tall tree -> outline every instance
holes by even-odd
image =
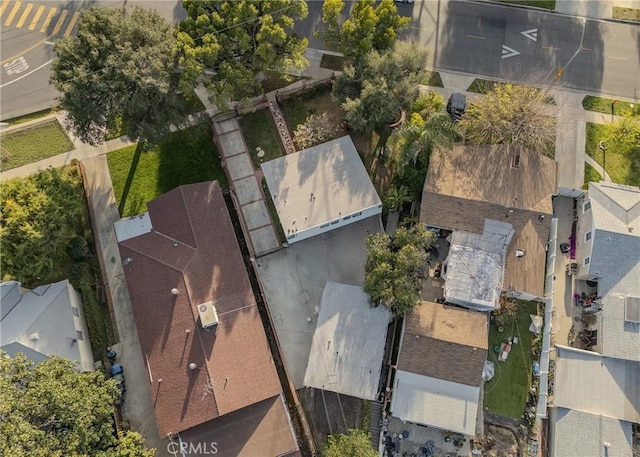
[[[77,165],[62,169],[48,169],[25,178],[17,178],[5,181],[0,184],[0,249],[2,253],[2,279],[19,279],[28,287],[50,281],[60,279],[61,266],[69,263],[67,248],[68,244],[74,236],[84,236],[83,229],[87,225],[84,217],[82,184]]]
[[[391,131],[390,125],[399,119],[402,111],[410,108],[418,95],[418,86],[424,77],[428,54],[426,49],[414,43],[397,42],[392,49],[384,52],[371,51],[355,66],[349,66],[337,79],[333,89],[333,97],[342,104],[346,119],[355,130],[362,132],[374,130],[380,135],[380,146],[384,145]]]
[[[330,435],[323,448],[323,457],[375,457],[379,454],[372,446],[368,433],[357,429],[352,429],[346,434],[338,434]]]
[[[427,249],[432,245],[435,238],[433,232],[427,231],[423,224],[416,224],[410,227],[399,227],[392,238],[383,232],[369,235],[365,242],[368,254],[367,261],[365,265],[365,283],[364,290],[369,295],[371,303],[376,306],[382,304],[390,308],[396,316],[401,316],[412,310],[419,303],[419,271],[424,268],[428,259]]]
[[[57,457],[91,455],[103,457],[152,457],[155,451],[144,448],[144,442],[138,433],[130,432],[116,438],[113,434],[113,416],[118,390],[113,381],[105,379],[101,371],[82,373],[75,371],[73,362],[57,357],[53,357],[34,366],[23,354],[18,354],[13,359],[0,350],[0,441],[0,454],[15,457]]]
[[[205,83],[218,105],[222,107],[229,101],[248,97],[260,90],[259,77],[266,71],[285,75],[291,71],[302,71],[309,63],[303,55],[309,41],[291,32],[295,21],[304,19],[308,13],[307,2],[300,0],[251,1],[247,0],[228,1],[210,0],[182,0],[188,16],[179,26],[178,40],[181,51],[180,64],[183,71],[183,83],[190,88],[202,74],[207,75]]]
[[[343,21],[342,15],[345,5],[344,0],[326,0],[323,4],[323,14],[322,19],[326,26],[325,30],[317,33],[318,37],[324,41],[328,46],[341,52],[346,56],[358,60],[373,50],[382,51],[392,48],[397,38],[398,31],[407,27],[412,18],[400,16],[393,0],[383,0],[376,5],[374,0],[358,0],[353,7],[350,16]]]
[[[518,144],[528,149],[552,157],[555,149],[556,127],[555,118],[549,115],[547,101],[549,96],[547,91],[535,87],[506,83],[496,85],[484,96],[477,99],[468,107],[463,119],[460,123],[465,131],[465,137],[469,142],[477,144]]]
[[[70,126],[83,141],[95,145],[104,141],[108,126],[118,117],[122,118],[123,132],[133,140],[154,141],[168,133],[171,124],[178,124],[185,114],[182,99],[176,89],[178,80],[175,64],[176,41],[172,26],[155,11],[136,7],[130,12],[124,8],[93,8],[82,10],[76,35],[66,37],[57,41],[54,49],[56,56],[52,64],[51,84],[62,93],[58,104],[67,112]]]

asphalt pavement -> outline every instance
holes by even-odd
[[[412,17],[412,22],[401,37],[419,42],[432,50],[430,67],[436,70],[454,72],[540,84],[551,82],[576,90],[631,100],[640,98],[640,26],[610,21],[613,0],[587,2],[574,0],[557,0],[557,12],[526,8],[481,1],[450,0],[430,0],[408,4],[397,3],[399,12]],[[79,12],[91,2],[86,1],[48,2],[1,0],[0,20],[3,26],[0,41],[3,67],[0,73],[0,119],[4,120],[51,107],[58,94],[48,83],[54,42],[63,36],[73,34]],[[175,24],[187,16],[179,0],[109,0],[95,3],[103,7],[138,6],[155,9]],[[295,31],[309,39],[309,48],[324,49],[324,44],[315,38],[314,32],[322,28],[321,15],[322,1],[309,1],[309,17],[295,25]],[[640,7],[640,0],[615,0],[617,6]],[[346,14],[354,2],[347,2]]]

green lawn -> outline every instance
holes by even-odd
[[[621,184],[640,186],[640,155],[631,153],[625,154],[617,153],[610,149],[606,151],[606,162],[604,165],[613,182]],[[586,153],[592,157],[601,165],[603,164],[603,152],[598,147],[598,143],[602,138],[602,133],[603,125],[591,123],[587,123],[586,134]]]
[[[53,119],[42,124],[6,134],[1,135],[2,153],[2,168],[6,170],[18,167],[67,152],[74,148],[72,143],[56,119]]]
[[[530,325],[530,319],[529,314],[536,314],[537,306],[535,302],[520,301],[516,320],[504,328],[503,332],[499,332],[496,326],[492,323],[490,327],[488,359],[495,363],[495,377],[484,385],[484,403],[485,409],[493,413],[518,419],[523,415],[531,384],[532,368],[533,360],[531,346],[533,335],[528,329]],[[513,345],[507,360],[503,362],[497,362],[497,355],[492,348],[506,342],[510,336],[518,337],[519,342]]]
[[[180,185],[218,179],[222,187],[227,187],[227,181],[216,149],[212,142],[210,130],[206,123],[170,134],[162,143],[141,154],[130,183],[130,187],[123,204],[123,195],[136,154],[136,145],[131,146],[109,153],[107,157],[115,194],[119,206],[123,208],[122,217],[140,214],[147,210],[146,204],[158,196]]]
[[[240,126],[253,162],[255,168],[260,169],[260,162],[265,162],[282,156],[283,152],[280,140],[275,126],[268,109],[262,109],[255,112],[242,115],[240,122]],[[265,154],[261,159],[257,157],[256,148],[261,147]]]
[[[437,87],[444,87],[440,76],[439,72],[435,71],[428,71],[427,70],[425,79],[421,83],[428,86]]]
[[[584,190],[588,189],[588,183],[591,182],[599,182],[602,178],[598,172],[592,166],[587,163],[585,163],[584,181],[583,188]]]
[[[287,124],[292,132],[311,115],[315,114],[318,115],[326,112],[333,118],[342,118],[342,110],[338,103],[334,102],[331,97],[331,85],[319,85],[302,94],[279,103]]]
[[[10,119],[6,121],[10,126],[12,126],[28,122],[34,120],[42,118],[55,113],[55,109],[46,109],[44,110],[38,111],[34,113],[29,114]]]
[[[329,54],[323,54],[321,59],[320,66],[321,68],[325,68],[337,71],[343,71],[345,64],[345,57],[337,56]]]
[[[612,109],[612,103],[614,110],[613,115],[620,115],[627,111],[630,111],[633,104],[629,102],[594,96],[587,95],[583,100],[582,104],[585,110],[593,111],[611,115]]]
[[[623,7],[615,7],[614,5],[612,12],[612,17],[616,19],[622,19],[631,21],[640,22],[640,9],[627,8]]]
[[[527,6],[542,8],[547,9],[552,11],[555,10],[555,6],[556,2],[555,0],[496,0],[501,3],[506,3]]]
[[[478,78],[476,78],[472,83],[467,90],[469,92],[473,92],[483,94],[490,92],[498,83],[495,81]]]

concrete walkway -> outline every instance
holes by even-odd
[[[249,236],[248,240],[250,249],[253,256],[259,256],[275,250],[280,247],[275,228],[266,205],[260,182],[253,165],[252,160],[236,117],[234,117],[213,121],[216,142],[218,145],[234,199],[245,229]]]

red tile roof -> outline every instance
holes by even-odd
[[[163,195],[147,205],[153,228],[152,232],[120,242],[121,257],[133,259],[124,268],[140,343],[149,373],[150,389],[160,436],[182,431],[278,395],[282,391],[233,227],[221,191],[216,181],[182,186]],[[202,329],[197,305],[213,300],[217,310],[219,322],[217,329]],[[171,294],[174,288],[178,290],[178,296]]]

